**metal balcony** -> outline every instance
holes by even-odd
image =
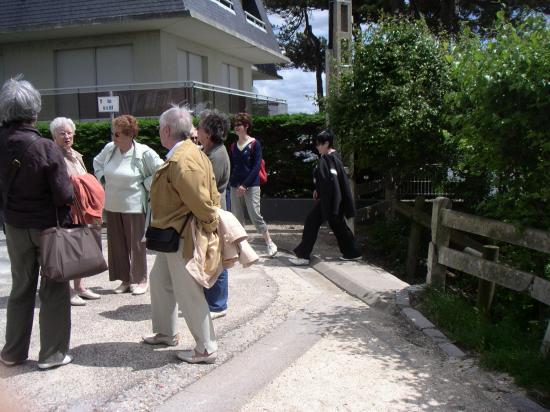
[[[41,89],[42,99],[42,111],[40,115],[40,120],[50,120],[58,116],[63,116],[82,121],[90,121],[109,118],[109,113],[98,113],[97,98],[110,95],[119,96],[120,108],[119,114],[130,114],[136,117],[145,118],[158,117],[161,113],[175,104],[186,105],[196,113],[206,109],[214,109],[231,114],[246,112],[256,115],[271,115],[287,113],[287,104],[285,100],[265,96],[241,90],[228,88],[211,84],[193,81],[180,81],[176,82],[119,84],[112,85],[71,88]]]

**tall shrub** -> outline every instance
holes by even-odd
[[[452,69],[451,74],[456,90],[449,96],[451,141],[458,151],[454,171],[463,181],[465,199],[479,212],[503,220],[511,221],[523,225],[550,230],[550,34],[548,23],[542,18],[530,18],[515,28],[500,15],[497,23],[489,38],[481,38],[467,30],[457,43],[452,53]]]
[[[448,64],[445,60],[440,41],[432,35],[423,21],[412,21],[394,18],[386,18],[376,25],[371,25],[359,35],[354,45],[351,68],[342,70],[334,82],[335,86],[327,101],[331,127],[337,132],[344,150],[355,151],[358,167],[367,167],[397,184],[422,170],[441,170],[444,162],[442,116],[444,97],[449,87]]]
[[[313,151],[312,139],[314,135],[320,132],[324,126],[324,116],[318,115],[292,114],[294,115],[262,116],[254,116],[251,135],[258,138],[262,144],[269,177],[268,181],[262,188],[262,195],[272,197],[311,197],[312,189],[312,170],[316,157]],[[89,171],[93,170],[93,157],[99,153],[105,144],[111,140],[111,134],[110,123],[105,121],[98,122],[84,122],[76,124],[76,134],[74,148],[82,154]],[[161,146],[157,129],[159,120],[145,119],[139,119],[140,132],[137,140],[150,146],[162,157],[168,152]],[[44,122],[37,125],[44,137],[50,137],[49,124]],[[237,140],[236,135],[231,133],[226,143],[227,147]]]

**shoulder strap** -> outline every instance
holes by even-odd
[[[8,194],[14,179],[17,173],[20,168],[23,161],[25,159],[29,149],[40,137],[33,135],[29,138],[30,142],[25,146],[21,156],[19,156],[21,160],[18,159],[17,156],[13,158],[11,163],[7,181],[6,185],[3,190],[2,209],[5,211],[7,207],[8,198]]]

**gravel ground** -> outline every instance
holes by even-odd
[[[176,360],[174,351],[192,346],[192,340],[182,319],[180,324],[183,342],[179,348],[157,348],[141,344],[140,337],[151,332],[149,296],[114,295],[109,291],[118,284],[109,282],[106,273],[87,280],[88,286],[102,295],[102,299],[73,309],[72,354],[75,358],[74,364],[46,372],[38,371],[36,365],[39,341],[36,315],[29,361],[15,368],[0,367],[2,388],[17,407],[9,406],[0,399],[0,410],[73,411],[146,411],[154,409],[216,368],[223,372],[223,363],[261,341],[297,312],[319,328],[320,339],[262,389],[252,395],[240,408],[246,411],[331,411],[335,410],[412,411],[428,410],[445,411],[513,411],[503,396],[517,391],[506,376],[490,374],[479,369],[473,359],[459,361],[447,359],[433,343],[392,311],[378,311],[344,293],[311,269],[290,268],[284,250],[290,250],[300,241],[302,225],[270,225],[270,232],[282,251],[275,259],[262,258],[261,263],[249,269],[236,268],[230,271],[230,310],[228,316],[214,321],[220,349],[216,365],[187,365]],[[337,257],[339,253],[334,237],[323,228],[314,252],[324,257]],[[3,342],[6,304],[10,283],[4,268],[0,268],[0,346]],[[265,251],[263,241],[248,227],[254,247],[261,252]],[[212,396],[230,397],[232,393],[218,393],[212,387]],[[149,255],[150,265],[155,256]],[[252,380],[256,371],[250,370]]]

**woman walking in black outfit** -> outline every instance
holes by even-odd
[[[312,197],[316,200],[315,206],[307,216],[303,231],[301,243],[294,250],[296,257],[288,259],[293,265],[308,265],[310,256],[317,238],[319,229],[324,221],[328,221],[330,227],[337,239],[338,245],[342,255],[339,259],[346,260],[356,260],[361,258],[361,253],[357,245],[353,234],[347,225],[345,219],[355,216],[355,208],[354,201],[344,167],[339,155],[333,147],[334,138],[331,132],[323,130],[315,139],[315,145],[320,155],[319,163],[314,171],[315,190]]]

